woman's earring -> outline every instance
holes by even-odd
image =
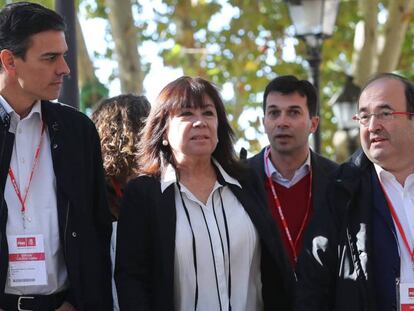
[[[162,139],[162,145],[164,146],[168,146],[168,142],[165,138],[163,141]]]

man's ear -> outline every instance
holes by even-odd
[[[15,64],[15,57],[11,51],[7,49],[4,49],[0,51],[0,56],[1,68],[8,73],[14,72],[15,70],[16,65]]]
[[[314,116],[312,117],[311,118],[311,126],[310,131],[311,133],[315,133],[319,124],[320,117],[318,116]]]

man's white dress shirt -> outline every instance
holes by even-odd
[[[22,207],[9,176],[6,181],[5,190],[5,200],[7,204],[8,214],[6,229],[6,235],[32,235],[36,234],[43,235],[44,241],[47,278],[47,285],[25,286],[11,286],[9,269],[4,293],[19,295],[26,294],[49,294],[58,292],[67,288],[67,272],[63,256],[63,250],[59,236],[56,190],[56,179],[54,173],[50,147],[50,139],[47,127],[45,127],[39,160],[35,170],[29,191],[27,196],[25,216],[23,219],[21,211]],[[10,164],[14,173],[17,184],[23,197],[32,171],[35,153],[40,141],[42,122],[41,106],[40,101],[35,104],[29,114],[22,120],[2,96],[0,96],[0,103],[11,117],[9,131],[15,134],[15,140]]]
[[[378,176],[393,206],[402,226],[411,249],[414,247],[414,174],[412,174],[407,177],[403,186],[398,182],[394,175],[375,164],[374,165]],[[398,239],[398,246],[401,263],[400,272],[400,282],[414,282],[414,264],[411,259],[411,257],[404,243],[400,233],[394,220],[393,219]]]

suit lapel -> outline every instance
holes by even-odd
[[[175,244],[176,222],[175,192],[174,184],[172,184],[161,194],[160,199],[160,203],[157,218],[159,222],[160,234],[160,240],[162,244],[161,250],[163,254],[164,260],[165,275],[168,275],[167,280],[168,284],[167,288],[173,289],[174,279],[174,260]],[[172,290],[170,294],[174,293]],[[174,297],[170,297],[171,299]]]
[[[79,161],[76,150],[71,149],[72,144],[71,143],[71,139],[68,133],[69,129],[65,127],[56,109],[53,105],[59,105],[59,104],[42,101],[41,103],[42,115],[43,121],[46,123],[50,140],[50,149],[52,157],[53,167],[55,173],[58,190],[62,192],[71,198],[77,197],[79,194],[75,192],[77,188],[76,184],[79,177],[79,172],[80,168]]]
[[[270,228],[271,228],[270,224],[271,218],[266,218],[265,210],[266,206],[259,206],[264,204],[265,201],[258,198],[254,198],[251,196],[245,194],[250,193],[255,193],[244,185],[242,185],[243,189],[237,186],[230,184],[228,184],[231,190],[240,202],[246,211],[255,227],[258,232],[260,239],[265,245],[262,246],[266,247],[276,262],[279,262],[280,254],[276,254],[275,249],[275,240],[276,236],[271,232]]]
[[[326,195],[326,190],[328,182],[327,176],[324,174],[324,170],[320,166],[316,154],[311,151],[311,159],[312,181],[312,208],[315,212],[315,210],[320,208],[324,203],[324,199]]]
[[[372,169],[371,170],[371,176],[373,188],[373,199],[375,211],[380,215],[386,224],[389,230],[396,236],[395,226],[394,225],[390,211],[388,206],[383,192],[377,175],[374,168]]]

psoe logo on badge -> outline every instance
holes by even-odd
[[[409,287],[408,290],[408,297],[410,298],[414,298],[414,287]]]
[[[25,247],[27,246],[27,242],[26,238],[17,238],[17,247]]]
[[[27,240],[27,245],[28,247],[32,247],[36,246],[36,238],[34,237],[28,237]]]

